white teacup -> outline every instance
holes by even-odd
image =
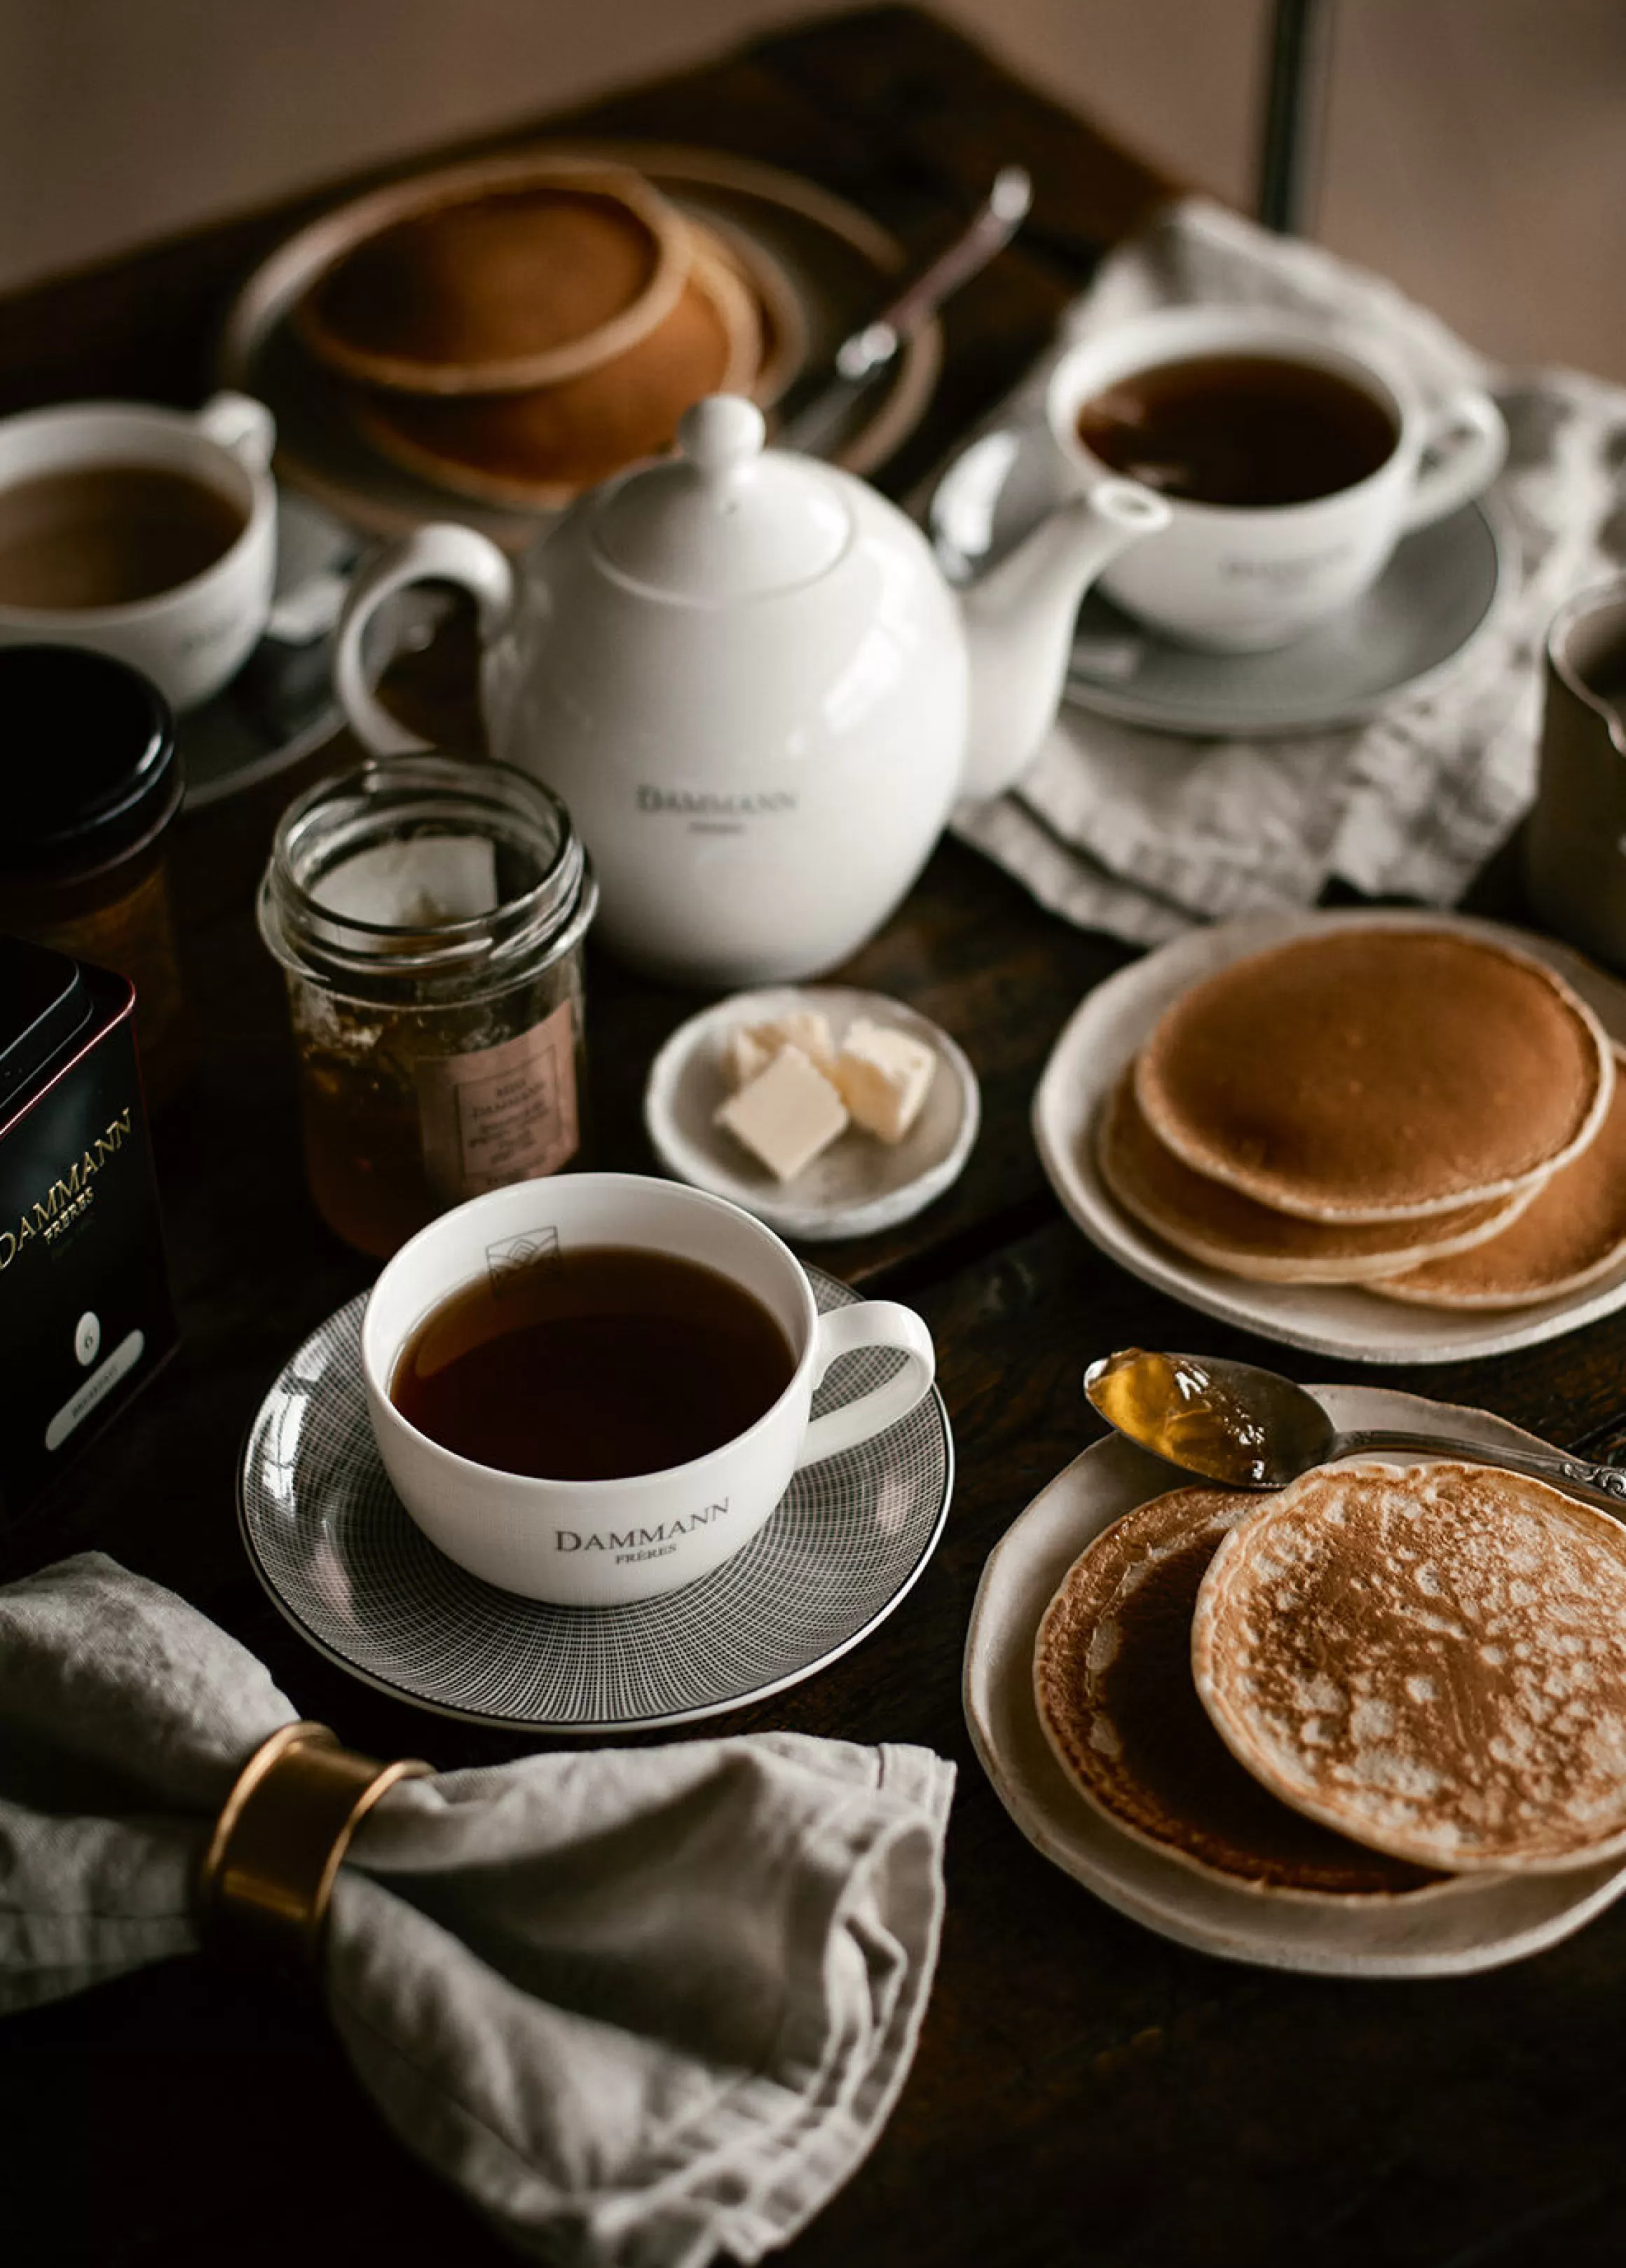
[[[1396,438],[1388,457],[1355,484],[1297,504],[1222,507],[1165,493],[1170,523],[1118,556],[1098,578],[1100,590],[1151,627],[1179,642],[1223,651],[1266,650],[1286,644],[1347,608],[1377,579],[1402,534],[1453,512],[1490,484],[1505,457],[1508,434],[1500,413],[1483,390],[1467,387],[1431,410],[1381,349],[1281,310],[1204,306],[1158,310],[1081,342],[1063,357],[1052,376],[1047,397],[1048,421],[1071,486],[1081,491],[1122,473],[1096,459],[1078,437],[1078,415],[1086,402],[1137,372],[1203,357],[1261,356],[1328,370],[1377,401],[1393,421]]]
[[[382,1462],[408,1513],[440,1550],[477,1576],[511,1592],[567,1605],[618,1604],[668,1592],[706,1573],[741,1548],[769,1518],[797,1469],[857,1446],[903,1418],[929,1392],[936,1368],[931,1338],[922,1319],[894,1302],[866,1302],[820,1315],[806,1276],[789,1248],[765,1226],[726,1201],[680,1184],[627,1174],[585,1174],[517,1183],[470,1200],[423,1228],[383,1269],[368,1303],[362,1329],[363,1368],[371,1420]],[[755,1297],[783,1328],[796,1359],[792,1378],[774,1403],[747,1430],[709,1454],[664,1471],[615,1480],[548,1480],[498,1470],[448,1451],[408,1422],[389,1397],[391,1377],[408,1339],[432,1309],[518,1253],[538,1252],[556,1238],[559,1249],[614,1247],[652,1250],[716,1270]],[[837,1409],[811,1419],[812,1395],[836,1356],[866,1347],[898,1348],[907,1359],[896,1374]]]
[[[21,413],[0,423],[0,493],[48,475],[107,468],[156,468],[181,475],[222,495],[241,519],[240,532],[212,563],[190,578],[157,594],[109,606],[49,608],[0,603],[0,644],[66,644],[92,648],[135,666],[156,684],[176,711],[196,707],[221,688],[246,659],[264,630],[271,602],[276,556],[276,498],[269,468],[276,428],[269,410],[247,396],[223,392],[193,414],[136,403],[87,402]]]

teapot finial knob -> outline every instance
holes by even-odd
[[[766,439],[766,424],[761,411],[745,397],[718,393],[698,401],[684,414],[679,427],[679,442],[685,457],[703,476],[724,479],[741,470],[761,453]]]

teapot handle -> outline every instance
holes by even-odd
[[[352,581],[338,622],[333,670],[334,690],[354,734],[371,755],[386,756],[421,752],[429,745],[405,727],[377,701],[363,662],[366,629],[379,604],[397,590],[421,581],[448,581],[470,593],[477,603],[482,639],[489,639],[505,622],[514,597],[514,577],[509,561],[493,542],[475,530],[452,523],[434,523],[417,529],[377,553]]]

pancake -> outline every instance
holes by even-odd
[[[1416,1864],[1460,1872],[1560,1872],[1626,1852],[1626,1527],[1544,1484],[1492,1467],[1444,1462],[1403,1469],[1369,1465],[1317,1469],[1272,1498],[1224,1540],[1203,1580],[1193,1622],[1193,1675],[1206,1712],[1244,1767],[1294,1808],[1358,1841]]]
[[[1617,1076],[1613,1100],[1600,1131],[1584,1152],[1548,1182],[1514,1223],[1475,1248],[1408,1270],[1371,1286],[1385,1297],[1407,1302],[1458,1308],[1512,1309],[1579,1291],[1607,1275],[1626,1257],[1626,1059],[1618,1047],[1614,1051]]]
[[[378,231],[332,266],[301,300],[292,320],[305,345],[332,370],[368,385],[419,394],[454,395],[555,384],[620,355],[663,320],[680,295],[690,255],[685,225],[652,188],[630,172],[561,162],[527,166],[519,178],[448,181],[437,202]]]
[[[1220,1740],[1198,1701],[1190,1670],[1190,1619],[1203,1573],[1226,1534],[1262,1499],[1235,1491],[1195,1487],[1177,1490],[1138,1507],[1096,1538],[1070,1569],[1041,1622],[1034,1655],[1035,1698],[1041,1726],[1063,1768],[1082,1793],[1116,1824],[1188,1864],[1257,1890],[1350,1897],[1399,1895],[1438,1879],[1354,1845],[1292,1812],[1247,1775]]]
[[[697,254],[704,254],[732,272],[747,293],[753,305],[761,361],[749,390],[752,399],[766,410],[775,405],[806,361],[807,329],[801,300],[786,271],[761,242],[719,222],[714,228],[689,215],[685,218]]]
[[[752,302],[736,274],[699,253],[677,304],[657,329],[613,361],[553,386],[520,393],[437,400],[391,395],[365,398],[356,414],[367,439],[383,453],[441,487],[484,501],[535,508],[559,504],[628,466],[671,446],[682,413],[695,401],[716,391],[748,391],[761,355],[760,336]]]
[[[1225,1184],[1196,1172],[1159,1141],[1137,1109],[1132,1064],[1107,1101],[1096,1129],[1096,1161],[1110,1194],[1128,1213],[1177,1249],[1212,1267],[1250,1280],[1343,1285],[1392,1276],[1401,1261],[1464,1252],[1502,1231],[1534,1201],[1540,1183],[1505,1197],[1432,1215],[1380,1223],[1313,1221],[1276,1211]]]
[[[1613,1086],[1614,1061],[1593,1012],[1544,965],[1496,944],[1441,929],[1363,924],[1327,927],[1233,964],[1188,990],[1159,1020],[1136,1064],[1136,1101],[1158,1138],[1193,1168],[1276,1209],[1314,1220],[1355,1222],[1421,1217],[1514,1193],[1578,1155],[1600,1125]]]

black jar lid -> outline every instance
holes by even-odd
[[[182,789],[169,709],[158,689],[133,667],[86,648],[44,644],[0,648],[0,747],[5,751],[6,794],[0,801],[0,869],[15,876],[82,871],[103,865],[158,830],[177,809]]]

